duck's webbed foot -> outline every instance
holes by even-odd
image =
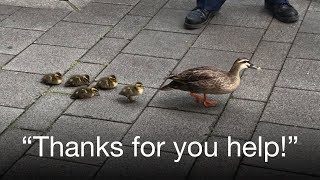
[[[202,97],[201,96],[194,93],[190,92],[190,95],[196,99],[197,103],[200,103],[202,99]]]
[[[204,98],[203,105],[206,107],[213,107],[217,106],[218,102],[217,102],[213,100],[208,100],[206,94],[204,94]]]

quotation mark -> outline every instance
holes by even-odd
[[[284,136],[282,136],[282,157],[285,157],[286,140],[286,137]],[[298,137],[296,136],[288,136],[288,141],[289,139],[288,144],[296,144],[298,141]]]
[[[291,143],[296,144],[298,140],[298,137],[296,136],[290,136],[288,137],[289,141],[288,144],[293,144]]]
[[[28,136],[24,136],[23,139],[23,144],[32,144],[32,136],[26,137]]]

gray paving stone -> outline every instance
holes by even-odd
[[[16,179],[20,178],[29,179],[36,179],[40,177],[45,178],[55,179],[70,178],[77,178],[81,177],[81,179],[92,179],[96,172],[98,171],[99,167],[88,165],[80,164],[69,162],[56,160],[52,159],[42,158],[31,156],[25,156],[17,162],[5,175],[2,179]]]
[[[71,47],[85,48],[88,49],[93,46],[96,42],[110,30],[110,26],[105,26],[86,24],[66,22],[60,22],[48,31],[40,38],[35,42],[37,43],[44,44],[57,45]]]
[[[0,84],[2,84],[0,92],[0,105],[17,107],[24,108],[31,104],[36,98],[40,96],[40,94],[44,92],[47,88],[46,86],[39,83],[39,79],[40,80],[42,76],[40,75],[31,74],[18,72],[7,71],[1,70],[0,73]]]
[[[262,41],[259,45],[256,51],[253,56],[252,60],[251,61],[260,67],[270,69],[279,70],[281,69],[288,52],[290,48],[291,44],[287,43],[271,42],[266,41]]]
[[[242,77],[242,81],[240,86],[233,94],[234,97],[255,100],[263,101],[267,101],[273,87],[277,79],[278,73],[278,71],[270,70],[261,70],[257,71],[255,70],[249,69],[244,72],[244,73]]]
[[[97,24],[103,25],[114,25],[118,23],[122,18],[123,16],[129,12],[132,7],[131,6],[123,5],[110,4],[96,3],[90,3],[90,4],[80,11],[78,12],[73,12],[64,19],[68,21]]]
[[[13,125],[15,127],[34,130],[43,131],[47,130],[51,125],[60,115],[68,106],[73,101],[69,96],[55,93],[50,93],[43,96],[37,101],[21,116],[17,119]]]
[[[297,10],[299,14],[299,19],[302,20],[303,20],[303,18],[305,14],[306,13],[308,8],[311,1],[312,0],[307,0],[303,1],[299,0],[290,0],[290,4],[295,7],[296,11]]]
[[[145,88],[144,94],[141,96],[136,98],[135,97],[136,101],[132,103],[128,103],[128,100],[123,96],[118,95],[119,91],[124,86],[119,85],[117,89],[106,91],[100,91],[100,97],[95,97],[90,99],[77,101],[74,103],[67,109],[66,114],[71,114],[79,116],[90,117],[101,119],[114,121],[131,123],[136,120],[138,116],[148,103],[155,92],[153,89]],[[84,101],[86,102],[84,105]]]
[[[4,4],[15,6],[24,7],[43,8],[50,9],[58,9],[75,10],[67,3],[62,1],[52,0],[41,0],[43,1],[35,0],[2,0],[1,3]],[[91,0],[72,0],[72,3],[81,10],[81,8],[87,5]]]
[[[134,16],[127,15],[107,34],[107,37],[112,37],[128,39],[133,39],[143,28],[149,21],[151,19],[150,17]]]
[[[196,8],[196,1],[194,0],[169,0],[165,6],[164,7],[166,8],[175,9],[192,10],[195,6]]]
[[[198,104],[195,100],[194,98],[189,95],[189,92],[185,92],[176,90],[171,90],[173,91],[159,91],[150,103],[150,106],[174,109],[192,112],[197,112],[211,114],[219,115],[222,111],[229,97],[229,95],[208,95],[208,98],[216,100],[219,104],[215,107],[209,108],[204,107],[202,104]]]
[[[312,59],[316,59],[320,60],[320,52],[318,47],[320,46],[320,34],[310,34],[298,33],[292,47],[288,56],[290,57],[299,58]]]
[[[276,86],[284,87],[288,87],[302,89],[312,90],[316,91],[320,91],[320,61],[316,61],[297,59],[287,59],[287,60],[281,72],[277,82]]]
[[[13,55],[1,54],[0,55],[0,66],[1,68],[12,59],[15,57]]]
[[[0,15],[0,22],[7,18],[8,17],[10,16],[8,15]]]
[[[91,62],[96,63],[107,64],[113,60],[118,54],[129,42],[128,40],[112,38],[105,38],[100,41],[84,55],[81,59],[82,62]]]
[[[183,142],[189,143],[194,141],[201,142],[206,138],[210,132],[210,126],[216,122],[216,116],[200,114],[172,110],[168,110],[156,108],[152,108],[148,107],[134,124],[124,138],[123,143],[127,145],[132,145],[131,143],[136,136],[140,136],[139,142],[150,141],[154,143],[163,141],[167,143],[160,149],[169,151],[175,153],[176,151],[173,142],[177,142],[178,146],[182,147]]]
[[[177,61],[170,59],[157,58],[142,56],[125,54],[121,54],[116,57],[114,61],[99,75],[99,77],[106,76],[112,74],[116,75],[117,78],[120,83],[129,84],[134,83],[138,81],[143,82],[144,86],[158,88],[163,82],[165,77],[169,76],[169,71],[171,71],[177,63]]]
[[[95,64],[87,63],[83,63],[79,62],[65,74],[66,79],[67,79],[71,76],[75,74],[88,74],[90,77],[90,82],[94,81],[95,79],[98,75],[105,67],[105,65]]]
[[[46,31],[66,16],[69,12],[70,11],[65,10],[60,10],[32,8],[23,8],[18,11],[2,22],[1,21],[0,26],[18,28],[26,29],[39,30]]]
[[[4,174],[6,170],[8,170],[27,150],[31,145],[25,144],[25,146],[22,142],[23,137],[25,136],[29,136],[40,135],[40,134],[35,132],[17,129],[10,129],[0,136],[0,151],[1,149],[0,158],[1,163],[0,166],[0,176]]]
[[[1,110],[0,119],[1,119],[0,124],[0,134],[13,122],[16,118],[24,112],[24,110],[22,109],[13,108],[9,107],[0,106],[0,112]]]
[[[10,15],[21,8],[22,7],[12,6],[4,5],[0,5],[0,14],[9,15]]]
[[[230,1],[226,1],[224,5],[224,6],[229,5],[245,5],[252,6],[256,6],[261,5],[259,6],[264,6],[264,1],[248,0],[244,0],[240,1],[236,0],[228,0]]]
[[[8,63],[3,69],[28,72],[39,73],[44,74],[54,72],[60,72],[62,73],[67,70],[70,65],[76,60],[80,58],[87,50],[72,48],[43,45],[33,44],[15,58]]]
[[[192,35],[182,34],[167,32],[145,30],[140,32],[122,52],[129,53],[154,56],[170,58],[179,59],[187,52],[189,45],[190,47],[195,40],[197,35]]]
[[[88,74],[90,78],[90,82],[93,82],[98,75],[105,67],[104,65],[95,64],[85,63],[76,63],[73,68],[68,71],[64,76],[64,80],[66,81],[70,77],[73,75],[78,74]],[[62,93],[72,94],[76,88],[77,87],[64,87],[64,83],[60,84],[62,85],[57,86],[53,86],[50,90],[51,92],[55,92]]]
[[[255,6],[237,5],[233,5],[231,6],[223,6],[217,15],[215,15],[212,19],[210,23],[215,24],[239,26],[249,27],[262,28],[266,29],[270,23],[272,19],[272,17],[264,7],[265,6]]]
[[[65,144],[71,141],[74,141],[78,143],[83,142],[89,141],[96,145],[97,141],[97,136],[100,136],[102,144],[106,142],[120,141],[129,128],[129,124],[124,124],[99,120],[68,116],[61,116],[54,124],[51,130],[45,135],[54,137],[54,141],[59,141]],[[86,149],[84,157],[60,157],[59,148],[55,148],[54,153],[54,158],[62,159],[70,161],[79,162],[90,164],[98,165],[102,165],[107,157],[102,153],[101,157],[97,157],[95,150],[94,153],[94,157],[90,156],[91,150]],[[50,140],[45,140],[43,146],[43,153],[44,157],[50,157]],[[28,152],[28,153],[39,157],[39,145],[37,142]],[[106,148],[109,153],[111,149],[110,145],[107,145]]]
[[[118,4],[131,5],[135,5],[141,0],[93,0],[92,2],[108,3],[114,4]]]
[[[245,57],[250,59],[252,55],[251,53],[243,53],[231,52],[215,50],[203,49],[194,48],[190,48],[190,49],[184,57],[179,63],[178,67],[172,72],[175,73],[179,73],[187,69],[202,66],[213,66],[221,69],[227,71],[231,68],[235,60],[240,57]]]
[[[320,131],[316,130],[287,126],[265,123],[259,123],[254,135],[253,140],[257,145],[258,136],[261,136],[263,143],[266,141],[275,141],[281,146],[281,140],[282,136],[297,136],[298,138],[297,144],[286,144],[285,153],[285,157],[282,157],[281,154],[274,158],[270,158],[268,163],[264,163],[264,157],[260,157],[256,156],[249,158],[244,157],[244,164],[246,164],[269,168],[277,170],[283,170],[293,172],[315,175],[319,176],[320,164],[318,160],[320,157],[319,150],[320,152],[320,142],[319,144]],[[281,147],[280,148],[280,154],[281,152]],[[287,141],[289,141],[287,137]]]
[[[318,0],[313,0],[310,5],[309,8],[310,11],[320,11],[320,1]]]
[[[227,140],[226,138],[214,137],[210,137],[207,142],[208,142],[209,146],[209,153],[212,153],[214,150],[214,145],[213,147],[214,142],[217,142],[217,151],[218,155],[219,156],[210,158],[203,155],[198,158],[195,163],[195,164],[192,169],[188,179],[199,179],[201,176],[201,179],[211,179],[215,178],[222,179],[233,179],[233,177],[236,172],[238,166],[240,162],[240,158],[238,157],[237,156],[235,149],[232,149],[232,157],[227,157]],[[238,142],[243,143],[242,141],[237,140]]]
[[[250,140],[253,133],[262,113],[265,103],[243,100],[231,99],[228,103],[225,110],[222,114],[213,131],[212,135],[226,136],[224,137],[230,136],[233,138],[248,140]]]
[[[165,3],[169,0],[140,0],[140,2],[128,13],[132,15],[145,16],[153,17],[159,10],[161,7],[165,5]]]
[[[184,23],[186,15],[190,12],[188,11],[183,10],[167,9],[161,9],[153,18],[148,24],[146,27],[146,29],[158,30],[162,31],[179,32],[184,33],[199,34],[202,32],[203,28],[201,28],[193,30],[188,30],[184,28]]]
[[[271,179],[269,178],[276,179],[284,178],[289,179],[299,179],[314,180],[318,179],[318,178],[310,176],[297,174],[288,172],[274,170],[262,168],[255,167],[243,165],[242,164],[239,168],[237,175],[235,179],[238,180],[245,180],[249,178],[257,178],[261,179],[262,176],[264,180],[265,179]]]
[[[39,37],[44,33],[39,31],[24,30],[20,29],[4,28],[0,27],[0,53],[11,54],[16,55],[32,43]]]
[[[265,121],[298,126],[313,128],[320,128],[319,117],[320,117],[318,109],[320,109],[319,101],[320,97],[320,93],[318,92],[307,91],[290,89],[279,88],[275,88],[272,94],[264,112],[261,118],[261,121]]]
[[[192,166],[194,159],[189,156],[183,156],[178,164],[173,161],[177,158],[177,155],[171,153],[161,152],[161,157],[157,157],[153,156],[149,158],[144,157],[140,154],[136,157],[133,156],[133,148],[124,147],[124,155],[118,158],[112,158],[108,160],[98,173],[96,179],[106,179],[106,177],[121,177],[126,179],[133,177],[137,179],[165,179],[174,177],[174,179],[184,179],[187,175],[189,170]],[[149,153],[148,149],[145,151]]]
[[[269,41],[284,42],[292,43],[300,26],[301,22],[302,21],[297,21],[299,22],[289,24],[283,23],[275,19],[273,19],[270,25],[263,38],[263,40]]]
[[[316,33],[320,33],[320,12],[312,11],[308,11],[303,21],[300,29],[299,32]]]
[[[194,45],[194,47],[206,48],[211,49],[226,50],[240,52],[248,52],[252,53],[254,51],[264,32],[264,29],[247,28],[241,27],[236,27],[216,25],[209,25],[204,31],[197,40]]]

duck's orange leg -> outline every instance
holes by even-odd
[[[190,95],[196,99],[197,103],[200,103],[202,98],[201,96],[194,93],[190,92]]]
[[[217,102],[213,100],[209,100],[208,101],[207,96],[208,95],[204,94],[204,98],[203,105],[206,107],[215,107],[218,103]]]

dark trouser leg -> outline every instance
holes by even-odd
[[[197,7],[202,8],[200,9],[205,9],[209,11],[218,11],[221,7],[224,4],[225,0],[197,0]]]
[[[271,4],[275,4],[286,3],[289,1],[287,0],[265,0],[265,3]]]

